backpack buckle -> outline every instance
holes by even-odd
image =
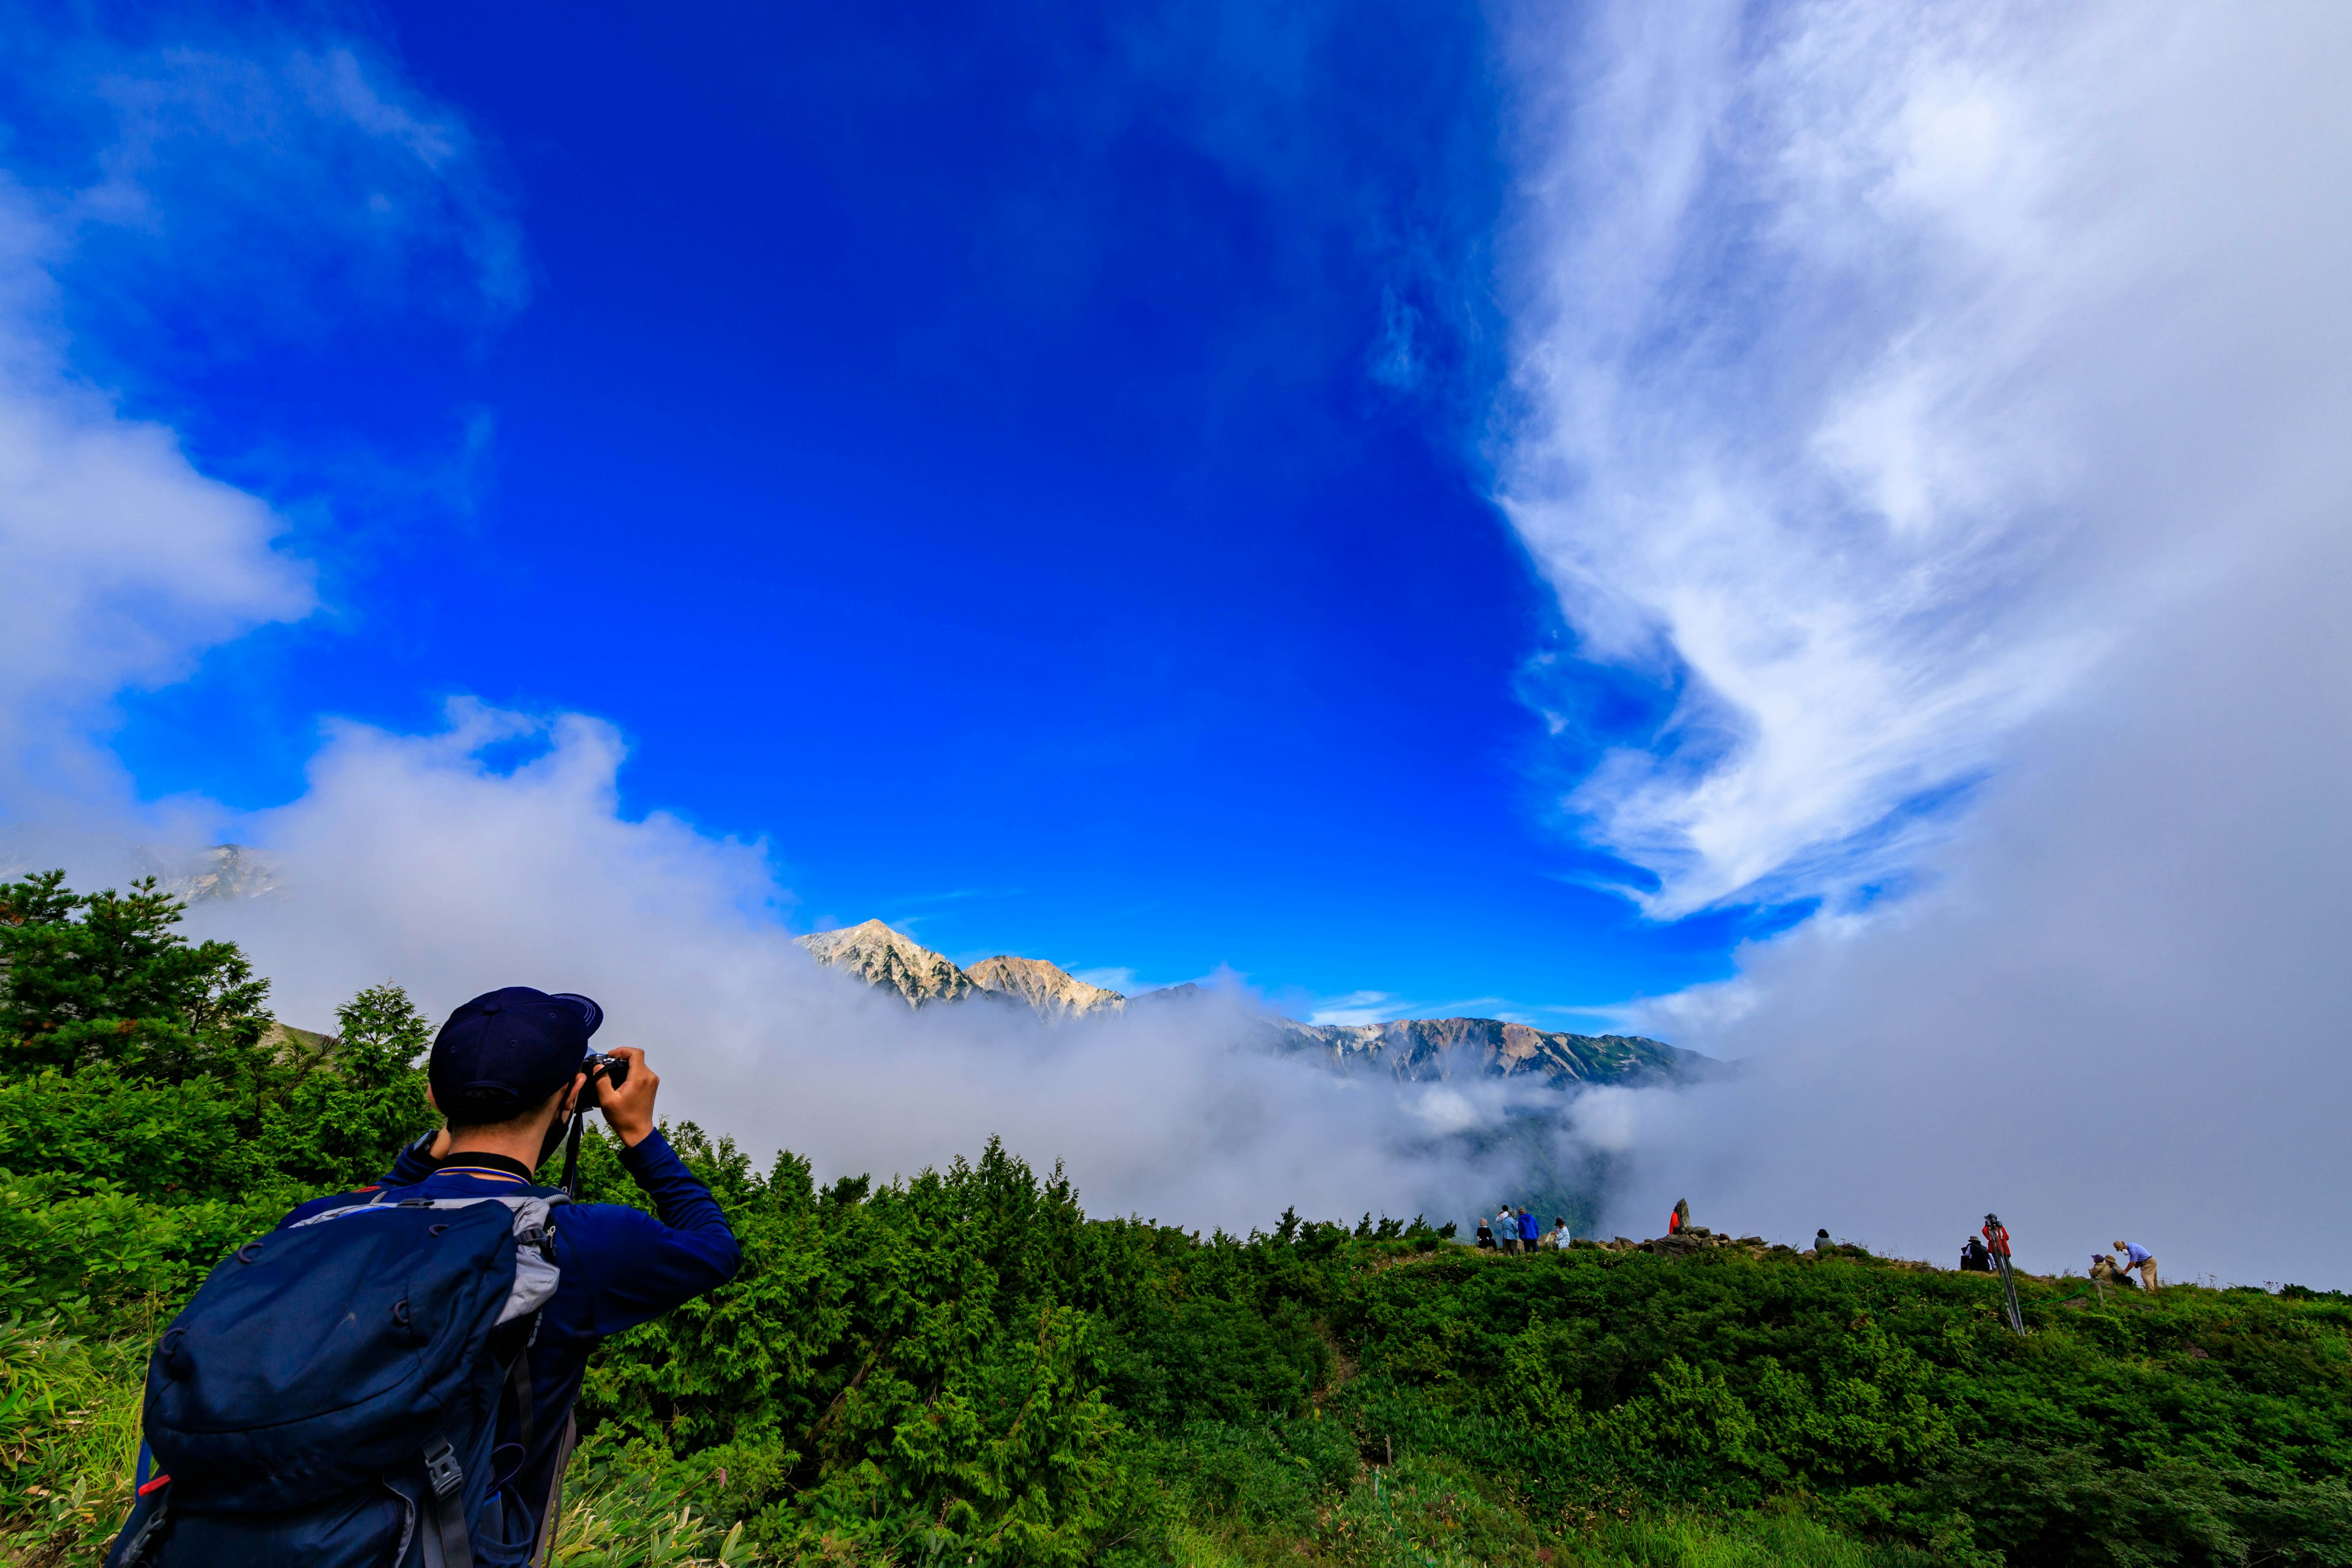
[[[456,1458],[452,1445],[446,1438],[441,1438],[423,1455],[428,1481],[436,1498],[446,1498],[461,1487],[464,1478],[462,1468]]]

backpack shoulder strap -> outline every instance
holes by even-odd
[[[425,1517],[421,1542],[425,1568],[475,1568],[464,1511],[464,1473],[447,1437],[439,1437],[423,1452],[427,1485],[423,1501]]]

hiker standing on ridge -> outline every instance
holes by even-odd
[[[1533,1254],[1537,1249],[1541,1235],[1539,1222],[1527,1207],[1523,1206],[1518,1211],[1517,1222],[1523,1252]]]
[[[1494,1221],[1494,1228],[1499,1249],[1506,1254],[1516,1255],[1520,1251],[1519,1232],[1511,1206],[1507,1203],[1498,1209]]]
[[[1678,1235],[1690,1225],[1690,1213],[1687,1200],[1678,1199],[1670,1215],[1667,1236]]]
[[[2142,1289],[2152,1293],[2158,1289],[2158,1263],[2153,1255],[2142,1246],[2118,1239],[2112,1244],[2114,1251],[2126,1255],[2125,1269],[2137,1269],[2140,1277]]]
[[[219,1266],[160,1342],[149,1374],[138,1498],[107,1568],[243,1568],[251,1563],[374,1563],[392,1568],[500,1568],[546,1562],[561,1513],[561,1478],[573,1441],[572,1411],[588,1356],[604,1338],[647,1321],[730,1280],[740,1263],[740,1247],[708,1187],[687,1169],[653,1122],[658,1080],[636,1048],[590,1054],[602,1010],[589,998],[510,986],[476,997],[452,1013],[431,1048],[427,1094],[448,1125],[404,1149],[378,1187],[308,1201]],[[621,1204],[577,1204],[534,1175],[593,1104],[621,1142],[619,1160],[660,1216]]]

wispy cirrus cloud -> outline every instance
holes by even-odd
[[[1634,868],[1633,896],[1664,919],[1728,901],[1843,895],[1912,864],[2023,722],[2068,695],[2214,538],[2178,525],[2119,469],[2151,405],[2152,325],[2209,315],[2208,270],[2259,216],[2218,189],[2203,232],[2164,216],[2175,155],[2195,155],[2165,120],[2165,92],[2208,24],[2120,16],[1827,4],[1790,8],[1608,8],[1570,37],[1547,32],[1522,41],[1552,114],[1532,132],[1538,176],[1520,235],[1517,424],[1501,463],[1501,501],[1562,600],[1585,658],[1643,674],[1666,699],[1655,730],[1609,750],[1567,803],[1597,844]]]
[[[152,371],[183,368],[208,355],[252,353],[263,345],[331,337],[348,322],[394,312],[494,326],[527,301],[531,279],[521,237],[488,152],[457,110],[422,91],[365,37],[254,19],[128,35],[96,22],[37,21],[19,12],[5,31],[6,66],[0,72],[11,138],[7,163],[65,245],[58,262],[71,274],[81,325],[125,348],[121,363]]]

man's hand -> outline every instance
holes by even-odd
[[[616,1088],[606,1077],[597,1084],[598,1104],[609,1126],[626,1146],[634,1146],[654,1130],[654,1105],[659,1079],[646,1063],[642,1049],[622,1046],[608,1054],[628,1061],[626,1080]]]

